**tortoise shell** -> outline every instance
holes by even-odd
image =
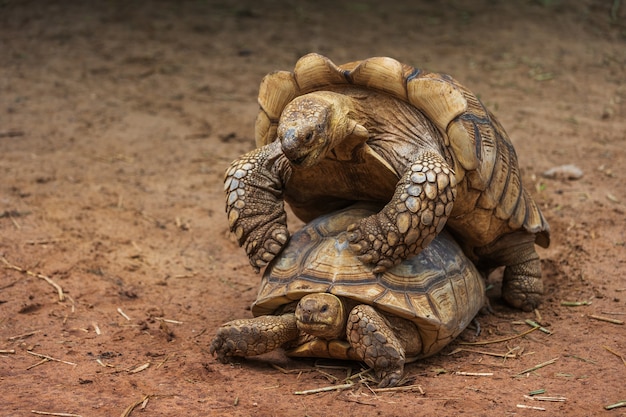
[[[372,267],[362,263],[349,249],[345,231],[347,225],[373,213],[371,207],[360,205],[321,217],[305,226],[294,234],[286,247],[265,270],[256,301],[252,304],[252,312],[255,317],[276,313],[282,307],[300,299],[307,294],[325,292],[372,306],[381,311],[410,320],[416,324],[423,342],[422,357],[436,353],[460,333],[469,324],[486,300],[483,278],[452,237],[445,231],[441,233],[418,255],[404,261],[385,273],[373,274]]]
[[[474,246],[481,246],[510,231],[522,229],[536,236],[536,243],[544,247],[549,245],[549,227],[539,208],[522,187],[515,151],[506,132],[495,118],[472,92],[448,75],[424,71],[402,63],[388,57],[378,57],[337,65],[322,55],[311,53],[298,60],[293,71],[278,71],[268,74],[261,82],[258,98],[260,108],[255,127],[256,146],[260,147],[275,141],[282,111],[294,98],[316,91],[343,91],[354,88],[384,93],[410,104],[426,115],[442,134],[445,148],[450,151],[457,184],[458,196],[447,224]],[[375,161],[380,166],[369,170],[367,175],[378,174],[367,183],[381,184],[375,191],[388,194],[393,191],[399,175],[381,161]],[[300,195],[314,192],[304,180],[301,184],[291,187]],[[306,208],[298,208],[294,212],[306,221]],[[490,225],[476,230],[475,224]],[[298,201],[289,201],[294,205],[298,206]],[[500,222],[493,223],[493,216]]]

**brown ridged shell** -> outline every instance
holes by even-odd
[[[263,146],[275,140],[280,114],[289,101],[295,97],[315,91],[330,89],[337,91],[342,87],[356,87],[383,92],[413,105],[428,117],[443,134],[444,145],[450,149],[453,158],[457,184],[465,179],[465,201],[455,204],[455,216],[459,218],[477,210],[488,211],[511,226],[518,225],[530,232],[539,234],[536,242],[545,247],[549,242],[549,226],[537,206],[522,188],[514,149],[505,131],[474,94],[448,75],[423,71],[386,57],[378,57],[337,65],[325,57],[317,54],[307,54],[298,61],[293,72],[280,71],[269,74],[263,79],[258,99],[261,109],[257,118],[255,136],[257,146]],[[454,228],[454,219],[448,222]],[[466,220],[460,220],[460,226]]]
[[[375,211],[363,208],[359,209],[351,208],[319,218],[294,234],[288,246],[265,271],[257,298],[252,307],[252,313],[256,316],[271,314],[281,306],[300,299],[306,294],[327,292],[373,306],[381,310],[413,321],[418,327],[424,345],[423,354],[427,355],[436,352],[460,333],[472,319],[485,302],[483,278],[449,234],[443,232],[425,249],[418,255],[405,261],[383,274],[373,274],[371,267],[364,265],[349,249],[343,232],[347,225]]]

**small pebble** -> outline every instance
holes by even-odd
[[[551,168],[543,172],[542,176],[546,178],[557,179],[565,179],[569,180],[580,179],[583,175],[583,171],[576,166],[571,164],[567,164]]]

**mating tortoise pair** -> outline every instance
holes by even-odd
[[[229,225],[257,270],[280,255],[266,271],[259,295],[252,313],[263,317],[227,323],[219,330],[210,350],[222,358],[262,353],[282,345],[301,346],[305,355],[356,358],[372,365],[381,378],[381,385],[396,384],[406,357],[422,357],[435,353],[463,329],[483,304],[484,296],[469,291],[463,304],[448,301],[457,297],[457,286],[479,288],[480,275],[466,256],[484,270],[505,264],[502,295],[513,306],[529,311],[539,304],[542,290],[540,262],[533,245],[549,245],[549,227],[536,204],[522,187],[515,151],[502,127],[471,92],[447,75],[428,73],[387,58],[374,58],[337,66],[325,57],[313,53],[300,59],[293,72],[278,71],[263,78],[258,98],[261,108],[256,124],[257,149],[234,161],[225,176]],[[289,239],[283,200],[288,202],[297,216],[306,222],[363,200],[382,204],[380,211],[366,215],[336,214],[342,221],[323,219],[303,231],[331,222],[343,225],[320,234],[321,238],[303,243],[299,237],[281,254]],[[330,337],[318,329],[327,316],[341,319]],[[335,294],[345,303],[332,310],[326,293]],[[335,245],[336,253],[328,259],[319,245]],[[441,233],[445,225],[463,247],[463,254],[453,239]],[[387,275],[392,283],[381,294],[376,291]],[[446,267],[427,262],[434,257],[445,260]],[[338,352],[328,340],[337,338],[341,348]],[[441,284],[445,278],[458,284]]]

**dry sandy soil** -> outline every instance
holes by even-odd
[[[346,2],[226,1],[149,2],[11,1],[0,1],[0,415],[27,416],[35,411],[79,416],[172,415],[294,416],[361,415],[458,415],[487,416],[530,415],[626,416],[626,408],[604,409],[626,398],[626,252],[626,173],[626,4],[619,1],[419,1],[390,4],[367,0]],[[480,314],[481,335],[466,329],[459,341],[488,341],[528,331],[525,319],[539,320],[551,335],[538,331],[510,341],[479,346],[460,345],[458,339],[436,356],[406,367],[412,389],[375,393],[365,380],[348,389],[297,396],[296,391],[343,384],[347,374],[360,372],[361,364],[287,359],[279,353],[222,365],[208,353],[208,345],[221,322],[249,316],[259,280],[228,233],[222,188],[223,172],[230,161],[252,148],[257,88],[263,75],[276,69],[291,69],[298,57],[313,50],[341,63],[383,54],[428,70],[448,73],[476,92],[506,127],[518,151],[524,182],[541,206],[552,227],[552,246],[541,251],[546,293],[538,314],[512,310],[500,302],[497,275],[489,293],[495,314]],[[573,163],[584,172],[581,179],[544,178],[544,170]],[[539,389],[563,402],[543,402],[525,397]],[[522,371],[552,360],[545,366],[531,372]],[[580,306],[563,305],[564,301],[585,302]],[[593,315],[611,318],[615,323],[594,319]],[[53,282],[63,290],[62,301]],[[487,374],[472,377],[458,372]]]

